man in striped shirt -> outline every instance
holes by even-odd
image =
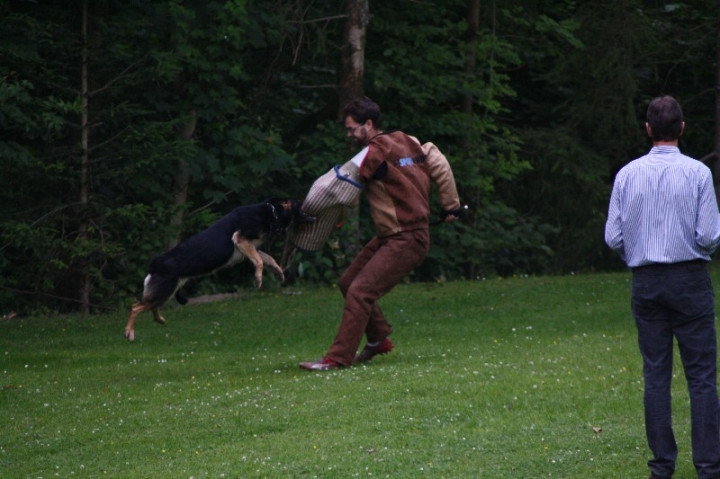
[[[605,241],[610,248],[616,251],[632,270],[631,310],[637,326],[639,348],[643,359],[645,420],[647,440],[654,457],[647,462],[653,479],[670,478],[674,472],[678,451],[672,427],[671,408],[671,385],[673,353],[673,337],[677,340],[688,386],[691,405],[691,435],[694,466],[700,479],[720,478],[720,403],[717,390],[717,348],[715,322],[714,294],[707,263],[720,242],[720,218],[710,169],[702,163],[680,153],[677,143],[684,127],[681,107],[673,97],[663,96],[653,100],[648,107],[646,129],[654,144],[648,154],[629,163],[617,173],[613,187],[605,231]]]

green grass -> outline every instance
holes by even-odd
[[[322,356],[334,337],[343,305],[337,289],[283,290],[247,294],[236,300],[166,309],[167,326],[156,325],[147,313],[139,317],[136,343],[130,344],[122,338],[127,311],[92,317],[30,318],[0,322],[0,478],[96,477],[143,478],[525,478],[616,478],[646,477],[648,453],[643,426],[641,361],[629,308],[629,273],[397,286],[381,303],[395,329],[396,350],[363,366],[323,373],[301,371],[296,363]],[[688,400],[681,366],[677,360],[674,386],[675,426],[681,450],[675,479],[696,477],[690,459]]]

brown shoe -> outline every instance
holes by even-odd
[[[327,370],[338,369],[344,366],[327,357],[325,357],[317,361],[303,362],[299,363],[299,367],[306,370],[326,371]]]
[[[361,363],[369,361],[377,355],[385,354],[393,350],[394,345],[390,339],[386,338],[378,344],[374,346],[366,345],[364,349],[360,353],[356,355],[354,363]]]

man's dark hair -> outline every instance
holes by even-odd
[[[360,124],[364,123],[368,120],[372,120],[373,124],[376,129],[382,129],[382,117],[380,107],[367,96],[362,96],[351,101],[343,108],[342,115],[343,119],[350,115],[356,122]]]
[[[677,140],[681,134],[682,130],[683,115],[681,107],[677,101],[671,96],[667,96],[657,97],[650,102],[647,112],[647,121],[650,126],[652,134],[653,141],[670,141]]]

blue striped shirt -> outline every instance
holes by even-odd
[[[648,154],[631,162],[619,171],[614,182],[605,229],[605,241],[609,247],[619,253],[628,266],[632,268],[648,264],[665,263],[674,263],[699,259],[708,261],[720,242],[720,217],[710,170],[701,162],[682,154],[676,146],[654,146]]]

